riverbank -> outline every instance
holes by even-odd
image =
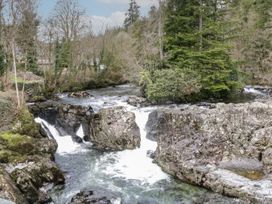
[[[49,203],[51,199],[47,191],[42,189],[51,184],[57,184],[64,183],[64,178],[62,173],[53,161],[57,145],[54,140],[50,140],[44,133],[38,124],[36,124],[33,117],[26,108],[17,110],[14,100],[12,90],[8,93],[0,92],[0,141],[0,198],[21,204],[36,203]]]

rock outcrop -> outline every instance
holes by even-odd
[[[129,96],[127,100],[127,103],[130,105],[137,107],[143,107],[151,105],[151,103],[145,98],[137,96]]]
[[[126,111],[124,107],[117,107],[101,109],[98,113],[94,113],[93,109],[87,106],[73,105],[59,103],[51,101],[39,104],[30,105],[30,109],[35,116],[47,120],[51,124],[55,126],[61,135],[71,135],[75,142],[82,143],[82,139],[75,134],[81,125],[82,125],[84,135],[83,138],[85,141],[89,141],[93,143],[97,149],[117,151],[127,149],[133,149],[140,146],[140,131],[135,121],[135,117],[134,113]]]
[[[7,129],[0,129],[0,203],[7,203],[10,201],[17,204],[44,203],[48,203],[51,199],[48,193],[41,188],[49,184],[55,184],[64,183],[64,176],[53,161],[55,152],[57,148],[57,144],[53,139],[49,139],[45,134],[41,134],[41,126],[35,123],[33,115],[25,108],[18,111],[14,111],[16,106],[12,102],[12,100],[4,99],[8,102],[10,109],[7,113],[7,117],[0,121],[0,126],[7,124]],[[2,99],[1,94],[0,95],[0,104]]]
[[[116,150],[133,149],[140,146],[140,131],[135,121],[135,114],[131,112],[126,111],[124,107],[116,107],[112,108],[101,109],[95,116],[91,124],[91,142],[99,149]]]
[[[5,171],[4,167],[0,167],[0,198],[11,201],[15,203],[26,204],[28,204],[28,202],[18,188],[16,187],[9,174]],[[0,202],[1,204],[1,199]]]
[[[272,203],[272,133],[272,103],[268,102],[256,102],[241,104],[216,104],[213,108],[198,106],[186,106],[178,108],[157,110],[160,114],[159,118],[163,119],[163,129],[159,128],[158,147],[155,153],[155,160],[165,171],[175,176],[184,181],[206,187],[216,192],[235,197],[246,199],[250,202],[255,203]],[[158,120],[157,128],[161,125],[161,121]]]
[[[53,163],[50,159],[46,158],[38,157],[33,157],[22,163],[18,163],[15,165],[9,165],[7,169],[12,178],[16,185],[24,195],[29,203],[34,203],[38,201],[41,203],[51,202],[51,198],[47,194],[47,192],[40,190],[46,184],[52,183],[56,185],[64,183],[64,177],[62,173],[58,168],[55,163]]]

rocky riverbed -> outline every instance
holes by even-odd
[[[272,203],[271,157],[272,133],[272,102],[268,100],[261,102],[254,102],[239,104],[213,104],[210,106],[182,106],[174,108],[164,108],[156,110],[155,114],[150,114],[150,133],[158,142],[158,147],[155,153],[155,160],[165,171],[184,181],[205,187],[219,193],[240,198],[252,203]]]
[[[0,133],[0,143],[1,147],[0,156],[0,197],[18,203],[48,203],[52,202],[56,204],[77,203],[105,203],[140,204],[157,203],[161,204],[188,203],[272,203],[272,166],[271,161],[272,101],[265,91],[248,87],[245,91],[260,95],[260,98],[241,103],[207,103],[159,106],[151,105],[143,98],[137,96],[137,89],[132,86],[120,86],[81,93],[59,95],[59,101],[49,101],[30,104],[29,109],[40,125],[34,123],[31,115],[26,110],[12,126],[6,126],[5,131]],[[9,100],[5,99],[2,107],[9,107]],[[15,118],[14,114],[7,113],[8,108],[1,112]],[[8,131],[12,127],[16,129],[16,133]],[[59,170],[58,165],[64,174]]]

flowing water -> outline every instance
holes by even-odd
[[[61,96],[62,102],[72,104],[86,106],[91,106],[96,111],[102,108],[117,106],[124,106],[127,110],[135,113],[136,118],[136,122],[140,129],[141,135],[141,147],[134,150],[127,150],[119,152],[103,152],[93,149],[90,143],[77,144],[73,142],[71,136],[60,136],[56,128],[40,118],[35,119],[44,126],[45,125],[59,145],[55,157],[57,163],[65,173],[66,177],[66,182],[65,186],[55,188],[51,193],[55,204],[64,204],[70,201],[71,197],[82,190],[87,190],[91,188],[101,188],[120,193],[123,203],[136,204],[139,200],[150,199],[162,204],[187,203],[200,203],[202,198],[213,194],[204,189],[183,183],[173,178],[162,171],[147,155],[148,151],[156,151],[157,143],[147,139],[146,136],[145,126],[147,122],[149,113],[157,107],[137,108],[126,103],[127,95],[137,95],[138,90],[131,86],[127,85],[114,88],[109,88],[91,91],[92,97],[81,99],[70,98],[65,94]],[[76,134],[81,137],[84,134],[81,126]],[[222,196],[222,203],[228,203],[223,201],[229,199]]]

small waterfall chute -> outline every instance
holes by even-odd
[[[48,122],[40,118],[36,118],[35,121],[40,124],[41,124],[44,129],[47,133],[49,137],[52,136],[56,141],[58,145],[57,153],[62,154],[67,154],[76,152],[81,150],[81,145],[73,141],[71,136],[69,135],[64,136],[60,136],[60,134],[54,125],[49,124]]]

